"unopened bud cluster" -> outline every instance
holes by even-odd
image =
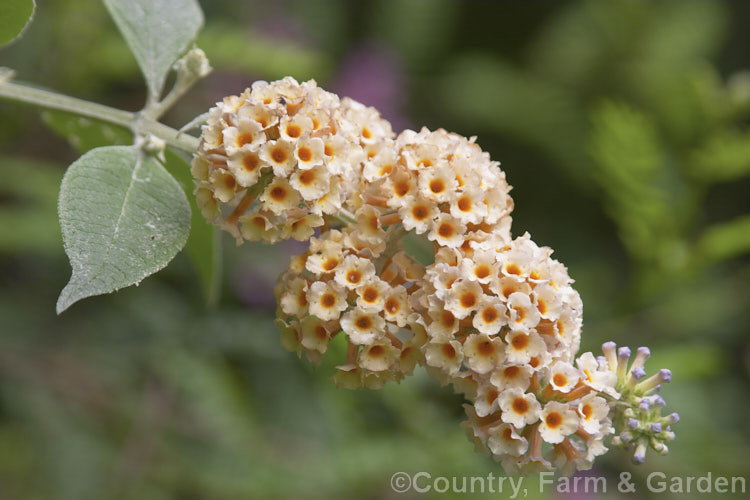
[[[595,457],[607,451],[605,441],[634,448],[634,459],[641,463],[647,446],[665,454],[676,414],[661,417],[662,399],[652,393],[670,379],[666,370],[647,378],[642,368],[648,352],[642,347],[628,368],[629,351],[604,344],[604,357],[586,353],[577,358],[582,324],[582,303],[565,266],[551,257],[552,249],[538,246],[529,236],[511,237],[512,202],[504,173],[473,140],[442,130],[404,131],[395,138],[390,125],[375,110],[319,89],[313,81],[300,84],[288,78],[272,83],[258,82],[239,97],[229,97],[212,109],[193,165],[198,201],[206,218],[243,240],[277,241],[289,238],[311,241],[307,251],[293,258],[276,285],[277,317],[284,347],[318,364],[336,336],[344,337],[346,348],[334,377],[339,386],[376,388],[410,374],[417,364],[467,397],[465,430],[480,451],[491,452],[509,474],[554,469],[567,473],[590,468]],[[404,236],[423,240],[433,251],[425,266],[403,251]]]

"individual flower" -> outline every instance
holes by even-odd
[[[307,299],[308,309],[311,314],[325,321],[338,319],[342,311],[346,310],[348,306],[344,289],[337,284],[332,282],[326,282],[316,281],[309,286],[309,290],[306,295]]]
[[[381,316],[363,311],[358,309],[352,309],[343,315],[341,319],[341,327],[348,336],[351,342],[358,345],[370,345],[385,335],[385,321]]]
[[[519,429],[523,428],[525,425],[535,423],[539,418],[541,409],[541,405],[533,393],[526,393],[520,388],[515,387],[507,389],[500,394],[499,399],[499,405],[502,411],[502,421],[508,423],[512,424]]]
[[[542,437],[546,442],[554,444],[562,442],[565,437],[575,432],[578,427],[579,421],[578,415],[568,405],[554,401],[550,401],[544,407],[540,416],[541,422],[539,429]]]
[[[430,342],[425,345],[425,357],[427,365],[437,368],[449,375],[455,375],[460,368],[464,356],[462,347],[459,342],[454,340],[446,342]]]
[[[489,372],[499,365],[503,360],[505,356],[504,346],[502,340],[498,338],[492,338],[485,334],[481,333],[468,336],[464,344],[464,352],[469,368],[479,374],[485,374]]]
[[[519,435],[514,427],[508,423],[504,423],[490,429],[487,444],[493,454],[502,456],[503,455],[519,456],[525,453],[528,448],[528,443],[527,439]]]

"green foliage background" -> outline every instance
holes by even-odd
[[[555,249],[555,256],[567,264],[585,303],[583,349],[596,351],[604,340],[653,349],[648,371],[669,367],[674,381],[662,390],[666,401],[682,416],[670,454],[633,467],[626,453],[615,449],[596,463],[595,473],[608,475],[612,499],[619,472],[633,472],[640,498],[649,498],[644,477],[654,469],[670,475],[743,475],[750,481],[750,434],[748,392],[750,301],[750,56],[746,26],[750,5],[738,2],[595,2],[323,1],[247,2],[202,0],[207,25],[198,42],[216,69],[166,119],[180,126],[227,94],[239,93],[255,79],[316,78],[323,87],[336,90],[348,61],[359,62],[363,78],[392,78],[399,92],[387,105],[403,122],[477,135],[479,144],[501,163],[514,189],[514,228]],[[293,248],[225,244],[222,294],[215,307],[207,307],[203,288],[210,249],[195,246],[141,286],[81,302],[59,317],[54,314],[55,299],[69,276],[55,211],[58,186],[66,165],[93,146],[128,142],[121,130],[96,128],[89,123],[0,101],[0,499],[62,499],[431,498],[426,495],[392,493],[388,480],[396,470],[451,476],[501,474],[499,465],[475,452],[459,427],[462,400],[418,371],[414,377],[376,392],[337,390],[328,379],[335,359],[316,369],[281,349],[273,322],[272,284]],[[87,0],[42,2],[24,38],[0,52],[0,65],[15,67],[20,79],[129,110],[140,109],[145,99],[138,68],[101,3]],[[393,62],[384,74],[370,74],[361,47],[377,48]],[[529,478],[529,498],[557,498],[552,490],[539,495],[535,478]],[[187,187],[186,166],[173,157],[170,168]],[[194,216],[193,231],[206,232]]]

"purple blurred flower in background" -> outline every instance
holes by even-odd
[[[406,99],[405,78],[402,61],[397,55],[384,46],[372,42],[356,46],[349,51],[340,64],[338,77],[334,79],[331,90],[342,97],[346,96],[378,109],[383,117],[391,122],[393,129],[397,133],[406,128],[411,128],[410,122],[403,114],[403,110]]]

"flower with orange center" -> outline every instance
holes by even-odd
[[[507,423],[503,423],[490,429],[487,444],[492,453],[497,456],[509,455],[514,457],[524,454],[528,449],[528,440],[524,437],[520,436],[512,425]]]
[[[341,319],[341,327],[348,336],[351,342],[358,345],[369,345],[384,337],[386,328],[385,321],[381,316],[363,311],[356,308],[345,313]]]
[[[266,130],[276,125],[280,121],[275,111],[264,105],[260,105],[244,104],[237,111],[237,115],[240,120],[247,119],[253,120],[259,125],[262,130]]]
[[[501,391],[485,381],[480,381],[475,391],[461,391],[473,402],[473,406],[478,416],[483,417],[493,414],[499,410],[499,406],[498,397]],[[453,387],[460,387],[458,384]],[[466,380],[464,377],[460,380]],[[472,381],[473,379],[468,379]]]
[[[577,411],[580,417],[580,424],[584,431],[590,434],[597,434],[604,425],[608,424],[607,420],[610,410],[608,403],[605,399],[593,393],[590,393],[579,400]]]
[[[496,337],[492,338],[485,334],[480,333],[469,335],[464,344],[464,353],[466,357],[468,367],[475,372],[481,374],[486,374],[501,364],[505,357],[505,351],[503,343],[501,339]]]
[[[438,299],[434,297],[429,297],[430,307],[428,310],[428,315],[430,322],[427,326],[427,331],[430,337],[436,339],[444,339],[451,338],[458,331],[459,325],[459,321],[452,312],[446,309],[444,304]]]
[[[216,170],[209,175],[209,183],[213,189],[215,198],[221,202],[226,203],[234,199],[237,193],[239,187],[234,176],[228,170]]]
[[[263,208],[272,212],[277,215],[282,215],[285,211],[297,206],[301,200],[299,193],[292,187],[286,179],[280,178],[275,178],[266,188],[259,198]]]
[[[540,418],[541,422],[539,428],[542,438],[547,442],[553,444],[561,443],[565,438],[577,430],[579,423],[579,418],[576,412],[571,409],[569,405],[554,401],[550,401],[545,406],[541,413]]]
[[[534,358],[538,358],[545,354],[547,348],[543,339],[535,332],[529,332],[517,330],[513,330],[506,335],[506,358],[509,362],[519,364],[527,364]],[[534,366],[535,370],[541,367]]]
[[[564,298],[562,294],[549,285],[544,283],[535,285],[532,294],[536,307],[539,312],[541,317],[555,322],[559,317],[561,313]]]
[[[494,296],[485,295],[479,305],[477,306],[476,311],[472,319],[472,324],[479,332],[489,335],[495,335],[499,333],[501,329],[506,323],[507,319],[505,306]]]
[[[227,127],[223,129],[223,145],[226,151],[227,155],[232,156],[236,154],[251,150],[255,150],[266,141],[266,137],[261,128],[259,123],[251,119],[240,116],[236,127]]]
[[[295,153],[295,159],[296,157],[298,167],[303,170],[312,168],[316,166],[323,165],[324,161],[324,143],[320,138],[314,137],[304,137],[297,142]]]
[[[325,353],[328,347],[330,339],[330,334],[320,320],[312,316],[307,316],[300,321],[301,331],[301,335],[300,344],[306,349],[317,352],[321,354]]]
[[[402,284],[390,289],[384,298],[383,307],[383,313],[386,320],[396,324],[400,327],[404,327],[411,309],[408,302],[408,296],[406,288]]]
[[[572,364],[561,361],[555,361],[549,368],[549,382],[552,388],[556,391],[564,393],[570,392],[577,384],[579,380],[579,372]]]
[[[359,287],[365,283],[373,279],[375,275],[375,267],[371,260],[359,257],[355,255],[347,255],[343,260],[341,264],[336,270],[334,280],[340,285],[349,289],[353,290]]]
[[[503,276],[499,279],[490,283],[490,287],[493,292],[500,297],[501,300],[506,301],[512,294],[517,292],[528,295],[532,292],[532,289],[527,282],[520,282],[516,279],[505,276]]]
[[[358,361],[359,366],[367,370],[375,372],[380,372],[390,369],[399,359],[400,351],[388,342],[378,342],[365,347],[359,352]]]
[[[307,170],[295,170],[290,179],[290,184],[295,190],[299,192],[302,197],[305,201],[314,201],[324,196],[329,191],[330,181],[330,177],[327,171],[323,165],[318,166]]]
[[[440,168],[421,169],[418,181],[419,192],[423,197],[436,203],[448,202],[454,198],[457,185],[454,172],[450,169],[446,167]]]
[[[424,350],[425,358],[427,365],[438,369],[442,372],[450,376],[456,375],[461,367],[464,356],[463,350],[461,345],[458,341],[453,340],[445,342],[437,342],[431,341],[424,345]]]
[[[502,412],[501,418],[503,422],[509,423],[520,429],[526,425],[537,421],[541,410],[540,404],[532,393],[525,393],[521,388],[510,388],[501,392],[499,399],[499,405]]]
[[[401,207],[405,204],[405,198],[409,195],[415,196],[416,192],[416,183],[414,178],[409,172],[399,168],[395,168],[392,172],[385,180],[382,187],[383,194],[387,199],[387,205],[391,208],[397,209]]]
[[[418,235],[428,231],[433,220],[438,214],[438,207],[432,202],[420,197],[415,198],[410,195],[403,198],[403,205],[398,211],[401,220],[404,228],[408,231],[415,231]]]
[[[294,153],[295,149],[295,145],[287,140],[279,139],[279,140],[266,142],[260,149],[260,157],[263,162],[269,165],[273,168],[274,175],[278,177],[286,177],[292,172],[296,163],[296,159]]]
[[[507,308],[509,316],[508,324],[517,329],[528,329],[534,327],[539,323],[540,317],[539,311],[534,305],[528,295],[518,292],[514,292],[508,297],[507,304]]]
[[[256,184],[263,168],[269,166],[261,161],[257,150],[247,149],[230,156],[228,160],[227,165],[230,171],[234,176],[238,184],[243,187],[250,187]]]
[[[477,224],[481,223],[487,211],[484,202],[484,193],[476,189],[464,189],[451,199],[450,210],[450,214],[458,220],[465,224]]]
[[[459,248],[464,242],[464,236],[466,232],[466,226],[457,219],[446,213],[442,213],[434,220],[428,235],[428,239],[437,243],[442,246],[453,248]]]
[[[348,306],[346,299],[346,291],[334,282],[326,282],[316,281],[310,285],[307,294],[308,312],[324,321],[328,321],[338,319],[340,315]]]
[[[294,277],[292,280],[285,283],[285,291],[281,296],[279,302],[281,308],[284,313],[288,315],[301,317],[307,312],[307,301],[308,281],[301,277]]]
[[[376,153],[371,159],[367,153],[366,158],[362,174],[366,181],[373,182],[385,178],[392,173],[398,161],[397,154],[393,147],[389,147],[390,143],[380,143],[376,149]]]
[[[374,277],[363,283],[360,287],[356,289],[357,297],[357,306],[361,309],[370,312],[378,312],[383,311],[386,297],[390,291],[390,286],[378,277]]]
[[[464,279],[458,279],[452,286],[445,296],[445,306],[457,319],[462,319],[468,316],[478,308],[484,299],[484,294],[480,285],[476,282]]]
[[[252,241],[258,241],[262,240],[269,241],[274,241],[278,235],[278,228],[272,224],[268,218],[260,213],[251,211],[242,216],[238,220],[240,227],[240,233],[245,240]]]
[[[510,388],[519,388],[525,391],[530,386],[530,379],[534,370],[529,364],[508,364],[506,363],[497,368],[491,375],[490,380],[494,386],[502,390]]]
[[[489,284],[496,279],[499,273],[499,264],[496,260],[497,253],[493,250],[487,250],[483,251],[475,251],[471,257],[461,259],[460,268],[463,276],[466,276],[469,280],[476,281],[482,284]]]
[[[586,352],[576,359],[577,366],[581,374],[580,378],[581,382],[597,391],[606,393],[612,397],[619,399],[620,395],[615,388],[617,381],[617,375],[609,368],[606,360],[598,361],[591,352]]]
[[[279,123],[279,135],[284,139],[292,143],[296,142],[311,132],[313,127],[313,123],[311,119],[303,114],[297,114],[293,116],[286,116],[281,119]]]

